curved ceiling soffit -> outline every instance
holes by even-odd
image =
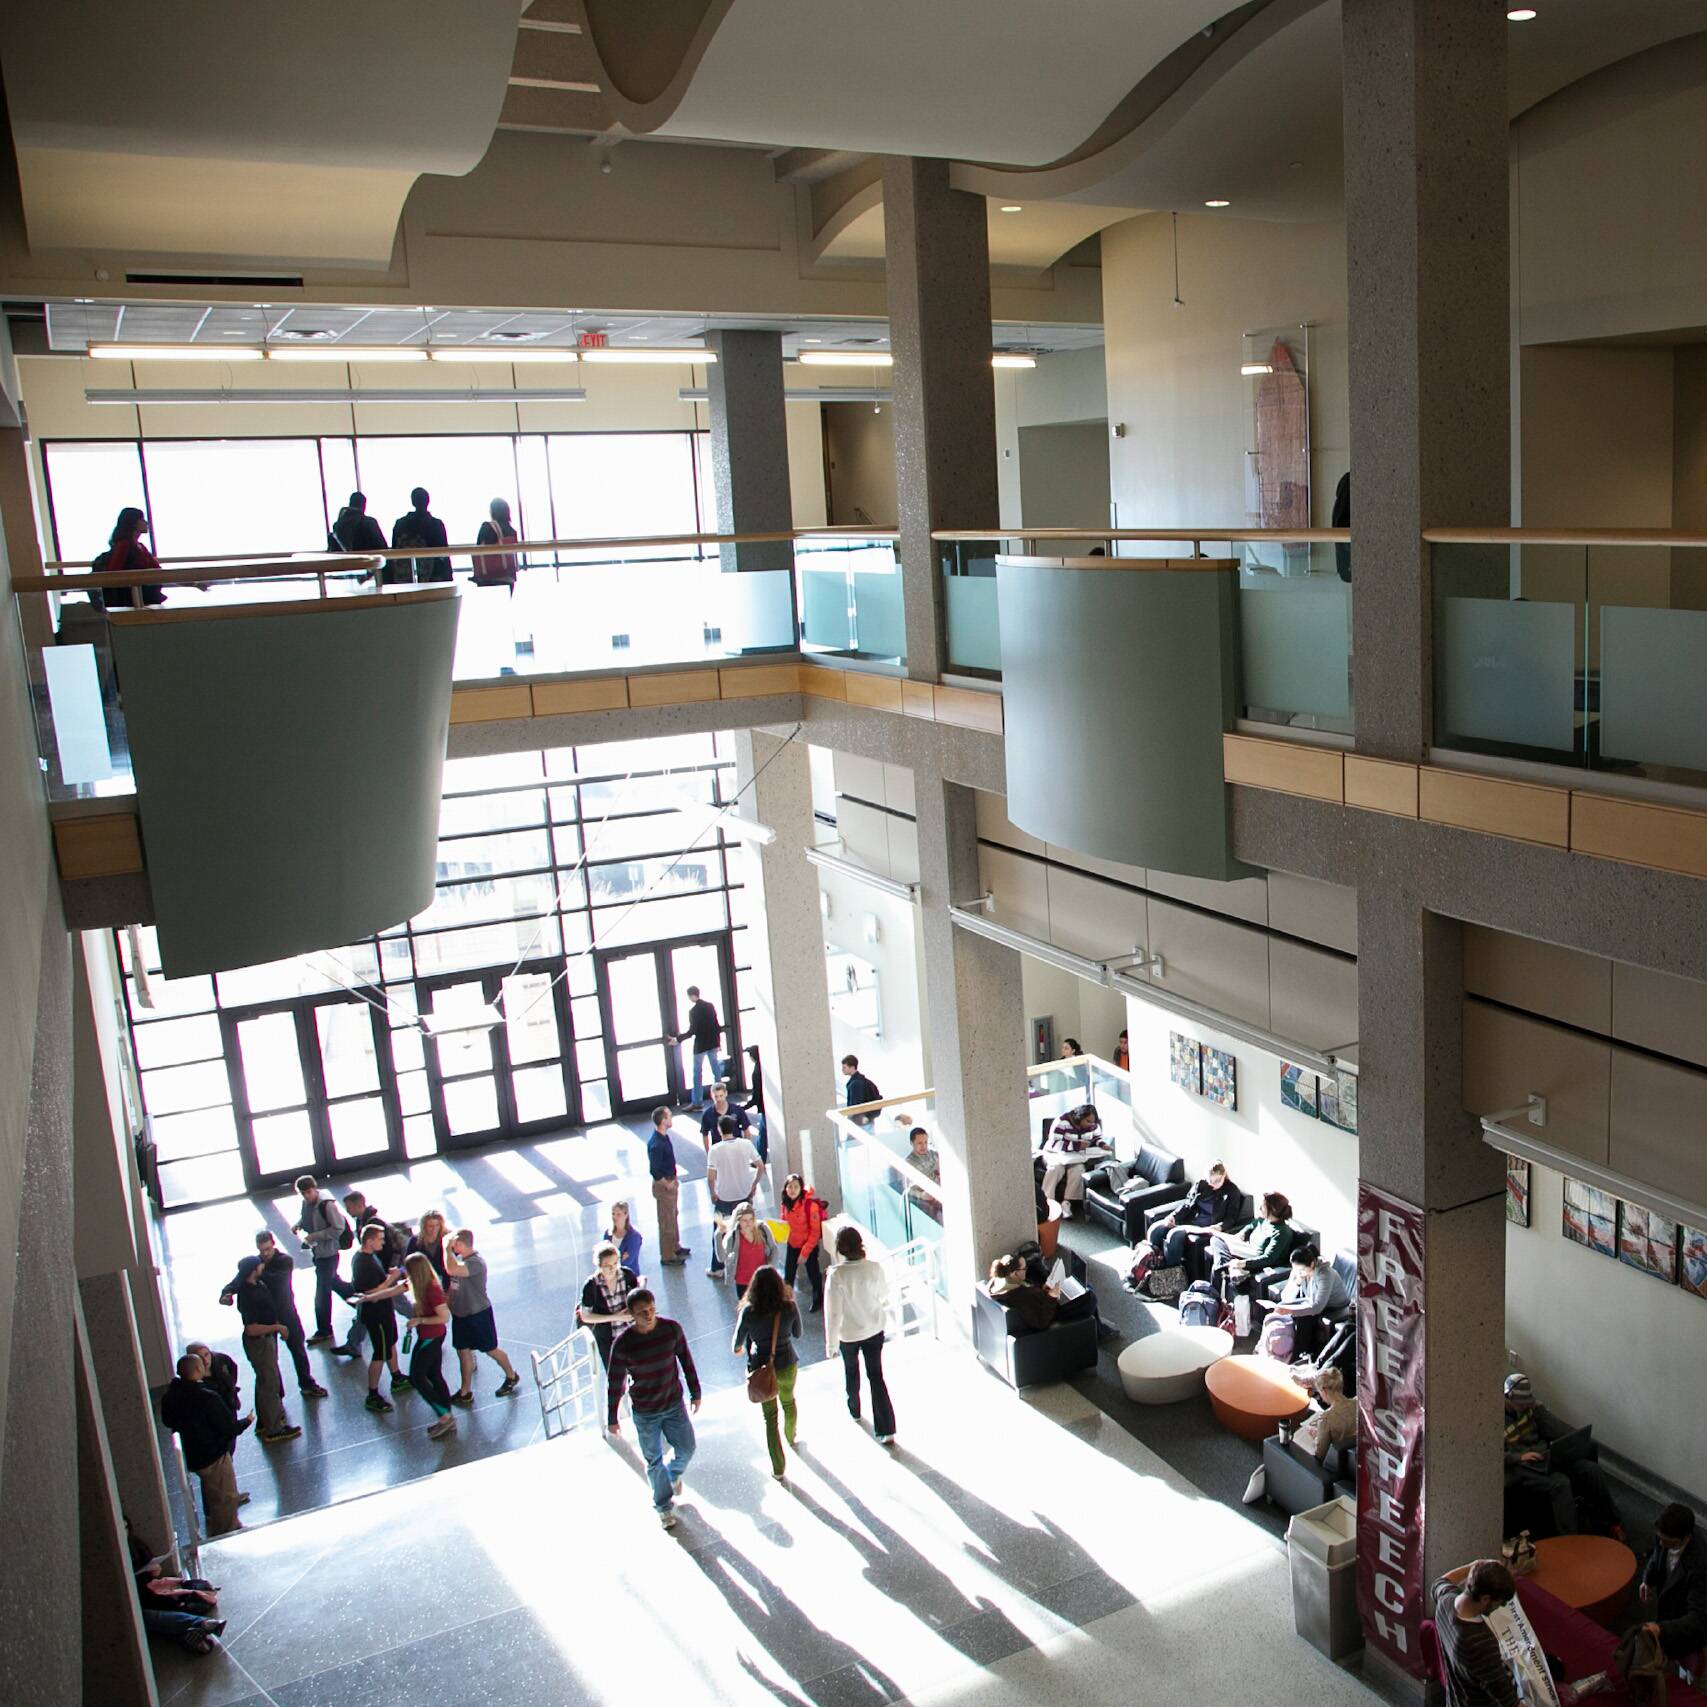
[[[476,167],[490,145],[504,101],[518,31],[518,0],[414,0],[408,30],[398,31],[396,9],[380,0],[293,0],[289,8],[210,7],[195,0],[158,0],[144,8],[122,0],[59,0],[58,5],[15,7],[5,29],[4,79],[31,249],[55,248],[370,265],[389,263],[404,199],[421,174],[462,175]]]
[[[957,161],[951,172],[955,187],[995,197],[1092,198],[1198,103],[1208,97],[1226,74],[1298,21],[1326,4],[1328,0],[1250,0],[1218,21],[1212,37],[1194,37],[1145,76],[1078,148],[1054,161],[1035,167],[1017,167],[987,162]]]
[[[813,231],[810,242],[810,258],[814,261],[825,260],[845,232],[868,214],[883,206],[883,186],[880,171],[839,200],[831,211],[820,220],[816,203],[814,207]]]
[[[588,39],[600,67],[604,98],[622,128],[637,136],[647,134],[666,122],[675,111],[734,0],[650,0],[638,7],[632,0],[583,0]]]

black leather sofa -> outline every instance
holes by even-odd
[[[1320,1506],[1341,1495],[1356,1498],[1356,1448],[1350,1445],[1330,1447],[1322,1463],[1291,1440],[1285,1441],[1277,1434],[1264,1440],[1262,1457],[1267,1498],[1288,1516]]]
[[[1094,1317],[1055,1323],[1046,1330],[1014,1332],[1009,1311],[980,1284],[973,1306],[973,1337],[975,1350],[984,1363],[1016,1389],[1060,1381],[1097,1364],[1098,1336]],[[1085,1264],[1073,1253],[1063,1250],[1059,1253],[1072,1277],[1085,1282]]]
[[[1188,1280],[1208,1279],[1210,1270],[1209,1259],[1210,1240],[1196,1240],[1187,1245],[1184,1265]],[[1185,1201],[1182,1196],[1146,1209],[1144,1217],[1144,1230],[1147,1235],[1156,1222],[1179,1210]],[[1229,1219],[1231,1225],[1238,1226],[1246,1224],[1255,1217],[1254,1198],[1247,1192],[1242,1197],[1235,1213]]]
[[[1159,1204],[1180,1199],[1186,1179],[1183,1159],[1157,1146],[1143,1144],[1130,1166],[1129,1191],[1122,1197],[1110,1185],[1107,1165],[1086,1171],[1084,1202],[1089,1213],[1128,1244],[1137,1244],[1146,1230],[1146,1212]]]

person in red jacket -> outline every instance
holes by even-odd
[[[803,1266],[810,1281],[813,1295],[810,1313],[820,1313],[823,1305],[823,1282],[820,1253],[825,1206],[799,1174],[790,1174],[784,1183],[781,1195],[781,1212],[788,1225],[789,1231],[784,1277],[786,1284],[792,1288],[798,1268]]]

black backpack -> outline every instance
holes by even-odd
[[[340,1251],[346,1251],[352,1248],[355,1242],[355,1235],[346,1215],[339,1235],[338,1247]],[[323,1227],[331,1227],[334,1211],[331,1198],[327,1196],[322,1199],[321,1216]]]

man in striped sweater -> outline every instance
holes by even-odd
[[[1485,1622],[1488,1613],[1511,1602],[1516,1590],[1511,1571],[1502,1561],[1483,1559],[1472,1564],[1461,1585],[1442,1579],[1434,1584],[1432,1592],[1435,1626],[1445,1670],[1445,1692],[1449,1707],[1520,1707],[1512,1671],[1502,1653],[1498,1638]]]
[[[611,1436],[621,1436],[617,1409],[625,1388],[631,1388],[631,1411],[660,1522],[666,1530],[675,1526],[673,1499],[682,1492],[683,1476],[695,1450],[695,1435],[689,1412],[697,1413],[701,1400],[701,1386],[685,1334],[676,1321],[659,1317],[654,1293],[643,1287],[630,1293],[627,1301],[633,1324],[613,1342],[607,1373],[609,1400],[607,1428]],[[684,1405],[678,1363],[692,1399]],[[673,1451],[668,1467],[665,1463],[665,1444]]]

